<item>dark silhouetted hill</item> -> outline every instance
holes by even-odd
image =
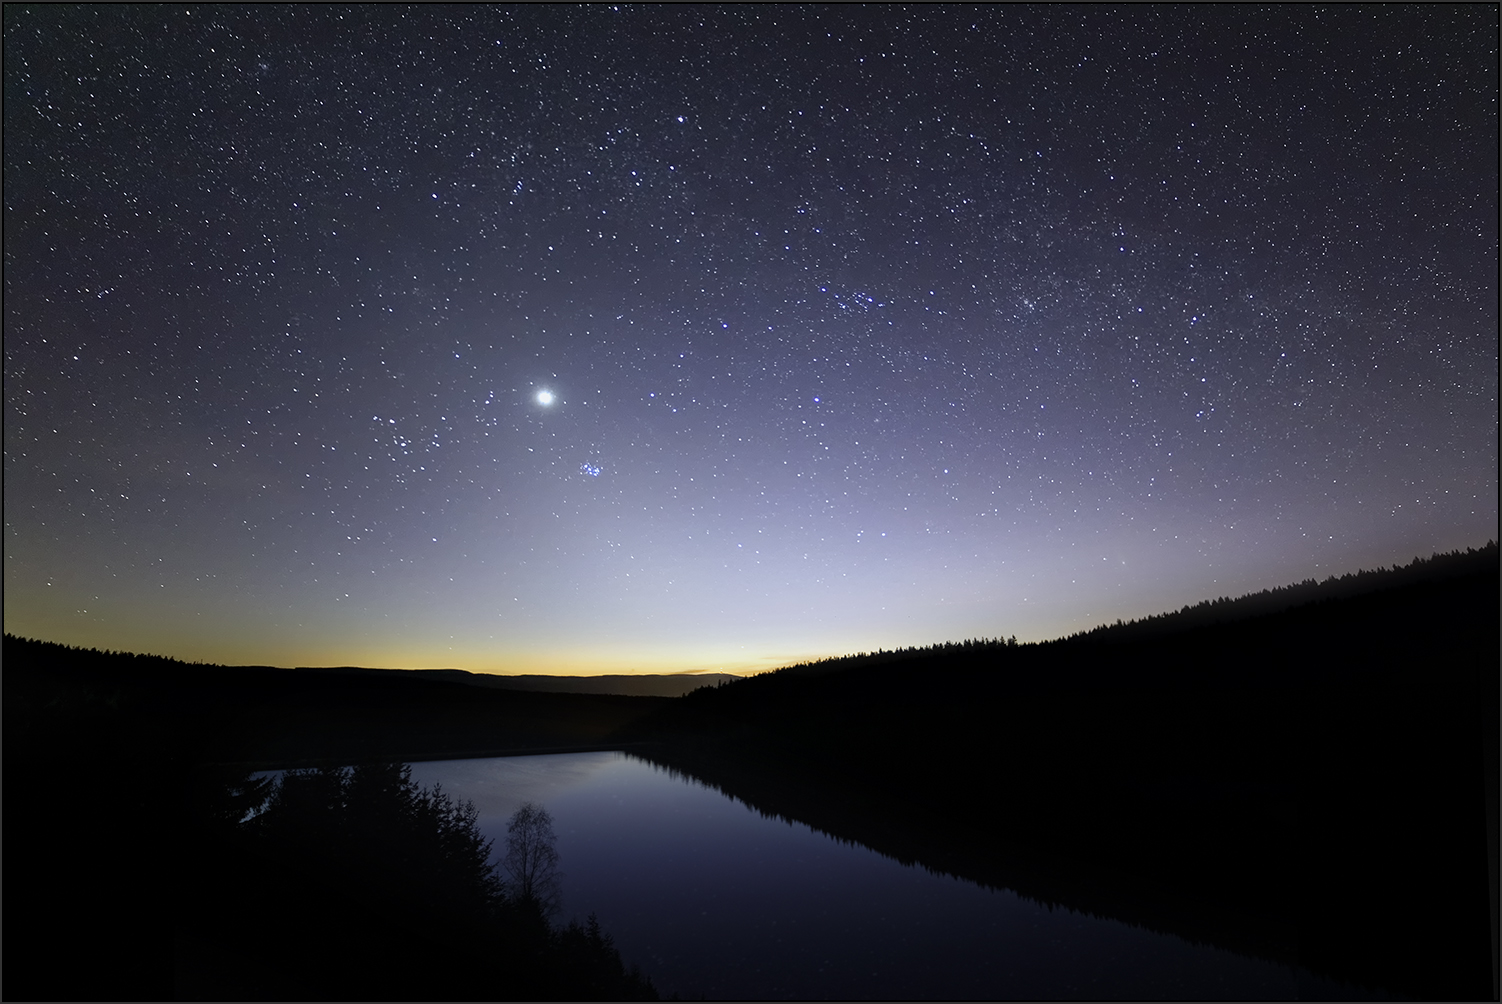
[[[489,688],[540,692],[634,696],[679,697],[705,686],[714,686],[740,679],[737,675],[721,673],[627,674],[606,674],[587,676],[560,676],[541,674],[502,675],[455,669],[392,670],[345,667],[318,669],[298,667],[313,672],[359,674],[419,674],[426,678]]]
[[[742,677],[733,674],[706,672],[690,674],[611,674],[587,676],[514,675],[466,674],[476,679],[462,681],[476,685],[496,688],[560,693],[611,694],[637,696],[680,697],[699,689],[732,682]],[[466,671],[435,671],[447,673],[462,673]]]
[[[212,999],[243,999],[450,998],[452,988],[511,986],[514,996],[574,999],[593,994],[619,998],[636,984],[611,981],[614,957],[595,930],[567,930],[544,937],[531,927],[531,947],[507,951],[522,971],[512,982],[479,979],[466,947],[403,920],[404,914],[370,900],[369,881],[358,896],[304,863],[226,838],[209,840],[185,814],[206,764],[265,768],[372,763],[495,753],[613,747],[618,730],[670,699],[495,690],[410,674],[349,673],[196,665],[159,657],[85,650],[8,636],[4,640],[4,960],[0,996],[6,999],[165,1000],[184,982]],[[560,978],[549,959],[573,959],[593,975],[583,982]],[[447,976],[458,969],[471,974],[457,984]]]
[[[1494,541],[1482,547],[1415,558],[1409,563],[1307,581],[1236,597],[1202,601],[1180,609],[1133,620],[1106,624],[1059,639],[1036,644],[1053,645],[1084,642],[1117,642],[1169,636],[1191,629],[1267,615],[1328,599],[1347,598],[1406,585],[1419,585],[1497,568],[1498,544]],[[791,665],[773,672],[782,676],[834,673],[890,663],[937,657],[963,660],[989,653],[997,655],[1019,644],[1014,637],[983,638],[852,654]]]
[[[665,706],[636,733],[663,741],[648,758],[701,779],[767,812],[794,818],[905,860],[1061,904],[1308,968],[1317,973],[1400,996],[1486,998],[1494,993],[1499,632],[1497,547],[1493,545],[1402,567],[1211,604],[1042,644],[975,642],[825,661],[705,689]]]
[[[182,756],[209,761],[253,764],[268,768],[378,760],[407,760],[610,745],[621,727],[656,708],[666,698],[532,692],[475,686],[412,671],[291,669],[190,664],[168,658],[81,649],[6,635],[4,643],[5,742],[61,748],[84,741],[105,724],[136,736],[128,741],[168,742]]]
[[[509,689],[427,672],[216,667],[4,637],[5,997],[35,999],[164,999],[173,995],[173,932],[180,927],[177,882],[195,882],[178,821],[203,763],[280,768],[627,745],[760,808],[914,863],[1059,904],[1281,961],[1388,994],[1427,999],[1496,997],[1499,605],[1497,546],[1196,607],[1040,644],[975,641],[832,660],[701,688],[678,699]],[[334,897],[287,908],[338,925],[360,914]],[[200,937],[194,949],[211,962],[220,948]],[[248,896],[267,876],[246,865]]]

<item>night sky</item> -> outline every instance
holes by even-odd
[[[52,641],[234,664],[440,666],[505,672],[752,671],[817,656],[973,637],[1039,639],[1200,601],[1481,544],[1497,535],[1497,6],[1007,6],[5,7],[4,11],[4,630]]]

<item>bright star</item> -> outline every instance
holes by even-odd
[[[542,389],[536,395],[536,401],[540,404],[544,406],[550,405],[554,400],[554,395],[550,390]]]

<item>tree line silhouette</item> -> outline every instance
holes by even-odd
[[[1271,588],[1240,596],[1206,600],[1172,611],[1100,625],[1057,639],[1019,644],[1016,636],[979,638],[861,652],[792,664],[758,676],[726,681],[704,690],[713,691],[759,679],[836,673],[910,661],[937,659],[952,663],[960,659],[989,659],[998,663],[1018,648],[1145,639],[1275,613],[1324,600],[1351,597],[1378,590],[1420,584],[1497,565],[1498,541],[1490,541],[1481,547],[1433,554],[1429,558],[1415,557],[1407,565],[1386,566]],[[705,698],[709,695],[697,691],[686,696]]]
[[[646,996],[597,926],[551,923],[544,852],[482,860],[470,811],[384,767],[324,768],[270,782],[206,761],[369,762],[419,743],[453,743],[454,754],[530,744],[655,741],[653,758],[764,809],[926,866],[1069,905],[1415,997],[1495,997],[1484,961],[1496,939],[1498,572],[1496,546],[1196,607],[1041,644],[982,639],[822,661],[665,699],[501,692],[412,677],[209,666],[4,637],[5,955],[0,996],[15,999],[169,999],[179,987],[231,998]],[[532,817],[533,847],[549,846],[541,816]]]
[[[593,916],[585,923],[552,924],[550,917],[558,911],[557,854],[547,810],[529,803],[512,816],[505,852],[492,862],[492,844],[479,832],[474,805],[413,783],[407,764],[364,764],[351,767],[287,771],[279,779],[205,771],[199,778],[192,820],[197,839],[179,909],[194,922],[177,934],[176,993],[191,999],[223,999],[247,992],[266,999],[657,999],[651,982],[634,967],[628,970]]]
[[[813,664],[820,672],[778,671],[690,694],[633,727],[632,736],[659,740],[640,754],[761,808],[913,862],[1032,896],[1290,964],[1352,984],[1417,998],[1472,998],[1495,994],[1499,611],[1497,546],[1489,545],[1408,565],[1181,611],[1122,631],[1113,627],[1058,641],[1011,646],[994,639]]]
[[[73,647],[5,634],[6,737],[29,744],[75,746],[98,721],[143,733],[131,742],[167,743],[188,759],[281,767],[358,761],[393,761],[597,746],[611,742],[620,726],[674,699],[669,697],[553,693],[471,686],[422,672],[225,666]]]
[[[1490,541],[1481,547],[1433,554],[1429,558],[1415,557],[1406,565],[1381,566],[1317,580],[1313,578],[1236,597],[1222,597],[1185,606],[1178,610],[1100,626],[1065,637],[1058,642],[1137,639],[1277,612],[1325,600],[1352,597],[1378,590],[1421,584],[1498,565],[1498,541]]]
[[[462,845],[463,825],[439,818],[453,809],[363,771],[353,789],[355,801],[319,814],[292,808],[307,793],[338,788],[331,780],[294,782],[242,832],[211,821],[242,818],[235,799],[254,799],[259,791],[243,774],[204,766],[228,761],[282,767],[314,763],[391,762],[413,756],[594,745],[668,698],[499,691],[405,674],[363,674],[209,665],[68,646],[4,636],[3,712],[6,896],[0,997],[11,999],[172,999],[177,982],[220,988],[210,994],[270,999],[399,995],[396,986],[420,999],[447,985],[458,996],[628,998],[648,992],[628,978],[617,979],[597,925],[562,925],[527,919],[515,895],[492,896],[473,875],[480,865],[451,846],[445,858],[415,835],[425,826]],[[462,979],[428,960],[450,958],[456,937],[469,947],[471,959],[511,959],[484,979],[476,962]],[[351,823],[382,791],[392,824],[358,829]],[[395,861],[388,878],[353,880],[350,869]],[[405,918],[425,913],[468,919],[422,928]],[[414,874],[451,877],[419,887],[398,878],[410,865]],[[203,778],[210,775],[241,794],[207,794]],[[315,837],[346,841],[347,854],[321,851]],[[382,990],[352,959],[387,977]],[[454,877],[461,864],[472,872],[468,886]]]

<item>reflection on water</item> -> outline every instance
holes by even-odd
[[[1061,909],[1051,911],[1011,894],[902,865],[860,846],[841,843],[800,824],[765,818],[738,802],[622,753],[587,753],[412,764],[412,779],[475,802],[481,829],[503,847],[508,816],[527,800],[543,804],[553,816],[561,865],[563,918],[597,915],[628,963],[638,963],[664,994],[746,999],[1188,998],[1339,999],[1346,989],[1289,968]]]

